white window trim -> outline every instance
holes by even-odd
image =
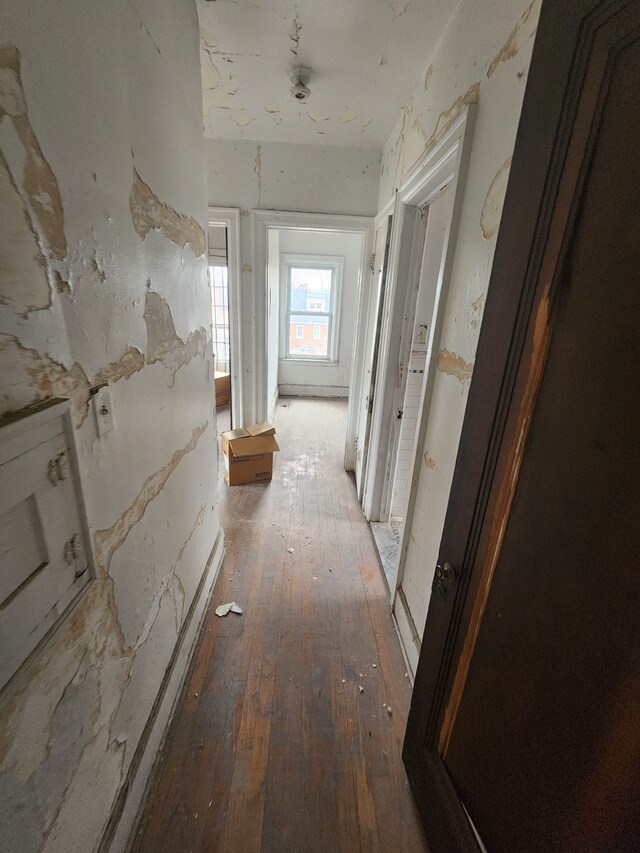
[[[287,361],[304,362],[315,364],[336,364],[338,360],[342,287],[344,260],[343,256],[335,256],[304,254],[280,254],[281,309],[280,359]],[[289,315],[297,312],[290,312],[289,308],[290,276],[289,271],[292,266],[314,268],[333,267],[332,298],[332,311],[324,311],[304,310],[307,316],[329,317],[329,334],[327,357],[318,357],[307,355],[289,354]]]

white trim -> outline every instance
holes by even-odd
[[[344,468],[348,471],[356,472],[358,427],[360,409],[363,404],[362,398],[368,335],[368,318],[373,289],[374,276],[372,268],[376,229],[376,220],[370,220],[362,244],[358,288],[357,309],[351,361],[352,365],[350,379],[345,445]]]
[[[107,826],[99,850],[111,853],[124,853],[135,848],[135,832],[148,795],[152,787],[158,765],[164,754],[172,721],[179,707],[184,685],[190,670],[191,662],[197,648],[203,622],[211,596],[224,556],[224,531],[220,529],[186,620],[178,637],[175,656],[171,663],[168,675],[160,689],[157,699],[133,758],[130,770],[121,788],[121,794],[116,800],[112,817]]]
[[[371,300],[378,300],[380,280],[377,275],[374,265],[378,249],[376,241],[379,230],[385,225],[385,247],[380,247],[383,257],[386,249],[387,221],[393,210],[395,199],[393,197],[375,217],[370,248],[367,255],[369,262],[368,288],[362,291],[362,301],[358,307],[358,341],[354,343],[354,387],[349,408],[353,423],[352,429],[353,443],[350,448],[352,455],[352,464],[350,468],[345,461],[345,468],[355,472],[358,501],[361,502],[368,455],[368,427],[370,419],[368,395],[370,388],[370,373],[374,356],[373,345],[377,320],[377,313],[371,317]],[[360,433],[363,414],[362,436]],[[361,455],[358,461],[358,451]],[[356,345],[359,349],[356,354]],[[348,428],[347,435],[351,434]]]
[[[403,578],[407,551],[415,506],[418,481],[421,469],[422,455],[437,364],[436,351],[439,343],[455,252],[457,238],[463,203],[464,188],[468,166],[475,116],[475,105],[468,105],[438,148],[434,150],[434,156],[440,154],[436,167],[445,162],[451,155],[455,157],[454,182],[450,191],[454,193],[450,224],[445,236],[432,316],[427,345],[424,377],[419,408],[418,421],[414,440],[411,484],[405,518],[402,528],[393,588],[391,594],[392,605],[395,609],[397,593]],[[408,201],[411,197],[410,192],[420,192],[425,182],[417,181],[415,174],[410,179],[402,197]],[[441,147],[448,139],[448,149]],[[423,164],[428,167],[430,158]],[[434,172],[435,167],[429,171]]]
[[[365,246],[370,247],[372,243],[373,219],[369,217],[277,211],[253,210],[251,217],[253,271],[253,315],[256,319],[253,365],[254,389],[254,410],[252,420],[257,421],[266,419],[270,401],[267,400],[268,377],[267,282],[267,233],[269,229],[288,230],[332,231],[363,234],[363,251],[359,291],[363,287],[362,270],[367,273],[369,269]],[[353,428],[352,420],[348,416],[347,445]],[[353,383],[355,364],[352,364],[351,384]],[[358,337],[358,329],[354,338],[354,348]]]
[[[438,197],[443,188],[450,186],[455,198],[451,225],[445,238],[443,262],[434,311],[434,320],[430,326],[430,346],[427,350],[427,372],[434,370],[430,358],[434,335],[440,333],[441,315],[444,308],[457,226],[460,214],[461,196],[459,190],[465,181],[460,179],[468,159],[470,131],[475,113],[475,104],[467,106],[436,145],[416,167],[396,193],[393,218],[389,266],[377,376],[374,398],[371,431],[363,494],[363,511],[369,521],[379,521],[382,506],[393,399],[387,387],[394,367],[390,362],[391,346],[398,347],[405,301],[396,298],[401,265],[407,265],[410,260],[406,253],[405,215],[409,214],[408,207],[414,209],[427,205]],[[410,525],[408,512],[403,531]]]
[[[243,382],[242,323],[242,311],[240,277],[241,264],[240,257],[240,210],[235,208],[208,207],[208,226],[220,224],[227,228],[227,249],[229,316],[231,391],[231,423],[234,428],[244,425]]]

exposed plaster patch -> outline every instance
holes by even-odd
[[[447,127],[460,115],[466,105],[473,103],[477,103],[479,99],[480,83],[479,81],[469,87],[465,94],[457,98],[448,109],[440,114],[436,123],[434,130],[426,142],[426,148],[430,147]]]
[[[497,232],[499,227],[506,190],[510,166],[512,158],[510,156],[502,165],[492,180],[487,193],[480,217],[480,225],[484,238],[488,240],[492,238]]]
[[[424,90],[428,90],[430,85],[433,74],[433,66],[434,65],[430,64],[426,72],[424,83]]]
[[[194,254],[198,257],[205,253],[205,237],[203,229],[195,219],[184,214],[180,214],[171,207],[160,201],[134,168],[132,185],[130,195],[130,209],[134,228],[143,241],[151,230],[160,230],[170,240],[181,248],[189,245]]]
[[[253,168],[253,172],[257,175],[258,197],[258,206],[260,209],[262,202],[262,163],[261,156],[262,146],[258,143],[256,150],[256,155]]]
[[[281,114],[277,113],[278,114],[273,114],[273,119],[275,124],[277,125],[281,125],[283,121]]]
[[[316,123],[321,123],[327,121],[330,117],[325,115],[309,111],[307,114],[310,120]]]
[[[9,403],[5,400],[0,410],[2,416],[14,413],[34,404],[53,397],[71,400],[73,421],[76,427],[81,426],[88,414],[91,386],[97,384],[112,383],[129,377],[144,367],[144,357],[136,347],[129,347],[120,360],[111,363],[96,374],[95,380],[92,384],[80,365],[76,362],[69,369],[46,354],[42,355],[35,349],[24,347],[15,336],[0,334],[0,372],[9,379],[9,383],[15,394],[15,400]],[[198,352],[204,352],[205,346],[198,341]],[[193,349],[193,343],[184,349]],[[22,386],[22,394],[17,390]]]
[[[470,324],[472,328],[477,329],[480,323],[482,317],[484,304],[485,294],[481,294],[475,301],[471,303],[471,315]]]
[[[347,110],[338,116],[338,123],[344,124],[351,123],[357,119],[358,115],[355,111],[351,110]]]
[[[252,265],[248,263],[244,263],[242,266],[242,272],[245,273],[252,273],[253,269]]]
[[[50,307],[51,303],[50,287],[46,272],[46,260],[40,248],[38,237],[34,230],[27,207],[14,182],[2,153],[0,151],[0,231],[2,238],[0,245],[0,303],[7,305],[18,314],[25,316],[31,311]]]
[[[245,127],[255,120],[255,116],[248,116],[242,111],[237,111],[229,114],[229,119],[235,124],[239,127]]]
[[[7,358],[6,367],[2,365],[2,374],[10,379],[11,386],[25,385],[26,394],[18,407],[6,407],[2,414],[7,414],[52,397],[69,398],[72,402],[72,414],[75,425],[80,426],[88,414],[89,390],[90,386],[87,376],[79,364],[75,363],[70,369],[46,355],[41,355],[37,350],[25,347],[13,335],[0,334],[0,364]]]
[[[265,106],[264,109],[266,112],[272,114],[279,113],[280,111],[279,107],[275,106]]]
[[[301,32],[303,27],[298,18],[298,13],[296,8],[294,19],[288,32],[289,39],[293,42],[294,46],[289,49],[297,57],[300,42]]]
[[[0,120],[7,116],[11,121],[25,152],[22,186],[33,219],[32,224],[39,237],[43,254],[62,261],[67,251],[62,203],[56,178],[41,149],[30,123],[20,72],[20,62],[19,51],[14,47],[1,47],[0,52]]]
[[[435,460],[428,455],[428,452],[424,452],[424,461],[425,467],[431,470],[436,470],[436,464]]]
[[[135,347],[131,346],[125,352],[120,360],[115,362],[111,362],[108,366],[102,369],[97,373],[95,378],[96,384],[115,382],[121,379],[126,379],[143,368],[145,363],[144,356],[140,350]]]
[[[389,4],[392,10],[394,17],[398,17],[404,14],[409,6],[414,0],[389,0]]]
[[[522,29],[530,18],[536,0],[532,0],[532,2],[523,13],[510,34],[507,40],[490,64],[487,73],[487,77],[490,78],[500,63],[506,62],[518,54],[520,47],[520,37]]]
[[[61,294],[63,293],[69,295],[71,292],[71,288],[68,281],[64,280],[60,272],[55,270],[53,273],[56,291]]]
[[[438,354],[437,369],[448,375],[454,376],[461,383],[470,379],[473,371],[473,365],[467,362],[460,356],[443,348]]]
[[[371,118],[369,119],[363,123],[362,128],[362,132],[364,132],[367,128],[372,123],[373,119]]]
[[[193,429],[190,441],[181,449],[176,451],[166,465],[147,479],[133,502],[110,528],[99,530],[94,533],[94,540],[97,566],[100,572],[107,573],[114,553],[125,541],[133,527],[141,521],[149,504],[159,495],[170,476],[184,456],[193,451],[202,435],[208,427],[208,421],[202,425]]]
[[[146,360],[148,364],[162,363],[169,372],[170,377],[169,384],[171,388],[174,383],[176,374],[180,368],[187,364],[197,355],[204,359],[206,352],[207,333],[203,327],[191,332],[185,341],[177,335],[170,308],[167,302],[158,294],[150,290],[146,293],[144,316],[147,332],[147,347]]]

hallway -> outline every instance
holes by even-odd
[[[358,503],[352,478],[342,469],[347,401],[290,399],[278,405],[275,425],[281,450],[274,460],[274,480],[267,486],[224,487],[221,510],[227,548],[180,709],[133,847],[141,853],[204,851],[271,851],[275,853],[426,851],[400,755],[411,691],[389,613],[388,593],[378,565],[373,540]],[[244,614],[216,618],[214,607],[229,600],[239,602]]]

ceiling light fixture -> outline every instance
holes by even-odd
[[[309,98],[311,93],[308,84],[311,73],[311,69],[304,66],[298,66],[292,71],[291,80],[293,84],[291,90],[291,94],[294,99],[301,103],[306,102]]]

